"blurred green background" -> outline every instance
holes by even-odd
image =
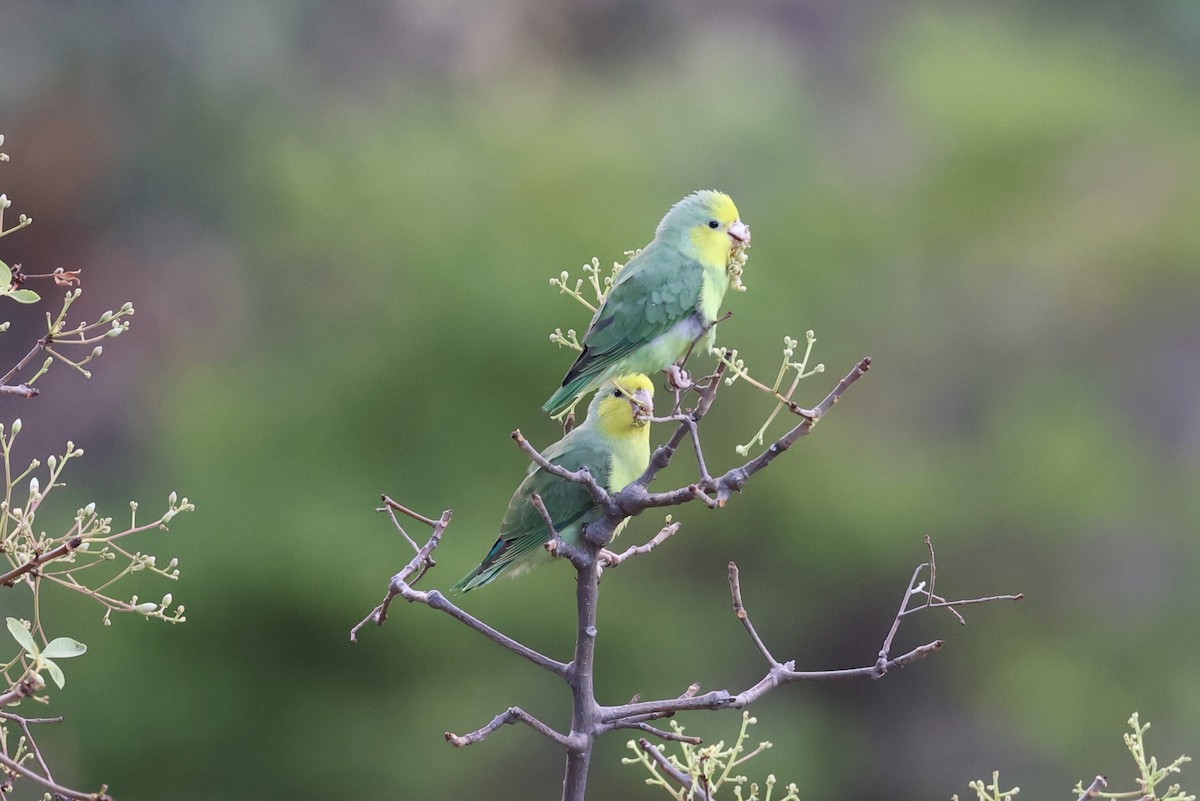
[[[0,187],[36,225],[3,241],[0,257],[27,268],[84,268],[86,310],[135,302],[134,330],[107,349],[90,381],[59,367],[35,401],[3,400],[3,419],[24,418],[23,456],[45,456],[71,438],[89,453],[72,471],[60,515],[93,498],[117,514],[132,497],[151,509],[176,488],[199,508],[139,547],[181,560],[182,581],[168,588],[189,610],[182,627],[121,617],[105,630],[96,606],[56,596],[56,630],[89,643],[48,710],[70,720],[42,737],[61,779],[128,799],[397,798],[557,799],[563,758],[529,729],[509,729],[463,752],[443,743],[443,730],[470,731],[513,703],[565,727],[569,696],[557,682],[430,609],[396,606],[388,625],[346,638],[410,554],[375,505],[383,491],[430,515],[457,510],[428,586],[446,588],[480,560],[526,463],[507,436],[517,426],[542,445],[558,435],[538,409],[572,359],[545,339],[554,326],[584,326],[587,313],[546,285],[550,275],[645,244],[666,207],[690,190],[715,186],[732,194],[755,235],[743,294],[719,335],[764,376],[774,371],[784,335],[815,328],[826,373],[807,382],[803,400],[814,403],[864,354],[876,365],[823,424],[720,514],[687,507],[677,539],[605,577],[597,674],[602,701],[679,694],[691,681],[738,690],[761,677],[763,665],[729,610],[725,563],[740,563],[748,604],[773,650],[809,669],[870,665],[928,533],[938,548],[941,591],[956,596],[1025,591],[1024,604],[969,608],[966,628],[937,614],[904,625],[898,648],[944,636],[943,653],[879,682],[789,686],[757,706],[757,735],[776,744],[749,771],[799,783],[806,798],[944,799],[995,769],[1031,798],[1068,798],[1074,781],[1102,772],[1125,785],[1134,777],[1119,737],[1132,710],[1153,722],[1151,752],[1200,754],[1200,581],[1200,6],[1192,2],[924,3],[400,0],[396,2],[9,2],[0,20],[0,131],[7,135]],[[463,606],[526,642],[564,659],[570,652],[573,578],[557,565],[466,597]],[[725,468],[769,408],[750,389],[726,390],[705,427],[710,465]],[[656,798],[616,734],[604,740],[593,763],[592,798]],[[6,306],[5,364],[37,336],[37,314]],[[735,735],[738,712],[684,716],[688,729],[714,740]],[[662,517],[646,516],[623,535],[630,543],[650,537]],[[687,481],[686,458],[668,478]]]

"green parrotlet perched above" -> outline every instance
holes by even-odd
[[[624,266],[600,308],[596,312],[583,339],[583,350],[559,387],[542,408],[555,416],[572,406],[577,399],[613,376],[636,373],[654,374],[676,363],[706,330],[710,332],[731,281],[728,270],[732,249],[746,244],[751,236],[730,196],[710,189],[692,193],[672,207],[659,223],[654,239]]]
[[[586,466],[598,484],[612,492],[619,491],[639,477],[650,463],[649,420],[653,411],[653,384],[646,375],[629,375],[605,382],[592,401],[584,421],[542,452],[547,461],[573,472]],[[600,518],[602,513],[585,486],[550,474],[536,464],[531,464],[527,475],[515,492],[500,527],[500,535],[481,564],[452,587],[454,591],[465,592],[487,584],[506,571],[538,554],[549,539],[549,532],[544,519],[530,499],[535,492],[541,497],[555,529],[567,544],[580,545],[583,526]]]

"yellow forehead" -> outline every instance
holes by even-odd
[[[628,394],[633,394],[640,390],[646,390],[652,397],[654,393],[654,387],[653,383],[649,377],[643,374],[632,374],[613,379],[614,384]]]
[[[718,221],[726,225],[730,224],[740,218],[738,210],[732,199],[727,195],[721,192],[713,190],[709,190],[704,193],[707,208]]]

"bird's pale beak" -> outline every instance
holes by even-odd
[[[629,399],[633,409],[634,423],[639,427],[648,423],[653,414],[653,402],[652,397],[648,391],[641,389],[635,392],[633,396]]]
[[[751,236],[749,227],[739,219],[730,225],[728,232],[731,237],[739,242],[744,243],[748,242]]]

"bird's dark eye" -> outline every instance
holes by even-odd
[[[708,223],[708,228],[715,229],[719,228],[719,222],[716,220],[710,220]]]
[[[622,393],[620,389],[614,389],[612,393],[613,398],[614,397],[621,397]]]

